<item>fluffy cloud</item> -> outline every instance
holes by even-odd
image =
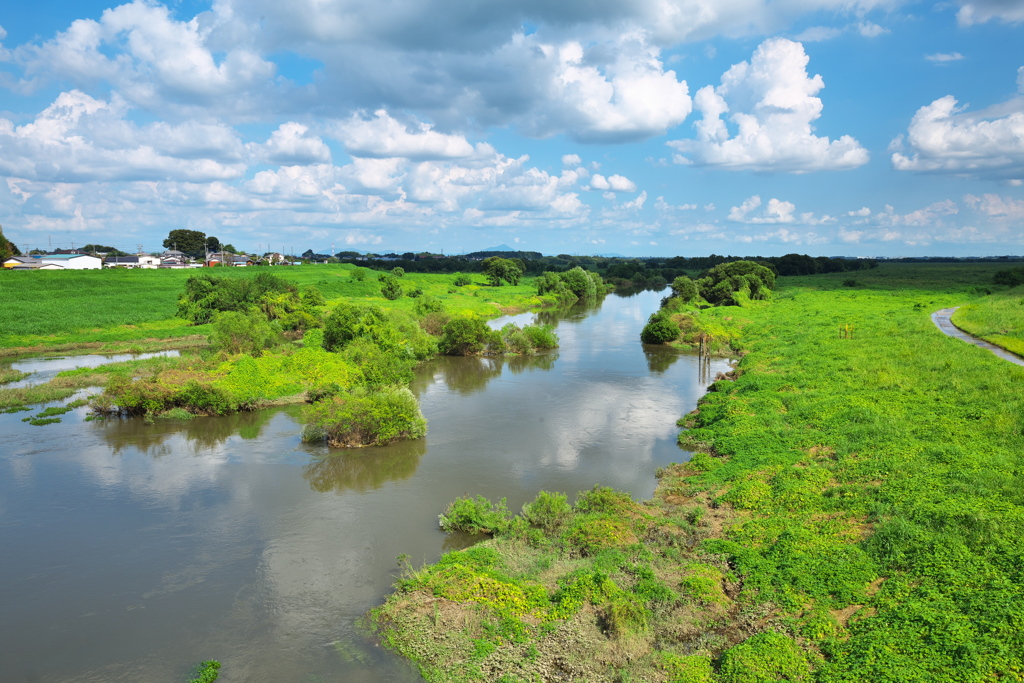
[[[161,122],[139,127],[124,118],[128,108],[123,100],[115,96],[109,102],[93,98],[77,90],[63,93],[31,122],[17,127],[8,119],[0,119],[0,173],[19,178],[67,182],[81,182],[99,180],[145,180],[172,179],[192,181],[207,181],[240,177],[245,169],[243,146],[231,128],[216,124],[186,123],[177,126]]]
[[[965,27],[978,23],[985,23],[994,19],[1009,23],[1017,23],[1024,22],[1024,4],[1010,0],[976,0],[969,2],[961,2],[961,7],[957,14],[958,23]]]
[[[429,123],[419,123],[414,125],[412,130],[389,115],[386,110],[377,110],[369,120],[360,114],[355,114],[347,120],[334,125],[333,135],[343,144],[350,155],[357,157],[372,157],[377,158],[400,157],[417,160],[466,158],[474,154],[474,147],[462,136],[445,134],[435,131]]]
[[[728,221],[756,224],[765,223],[791,223],[795,221],[793,214],[796,207],[791,202],[779,200],[775,198],[770,199],[767,205],[761,214],[753,216],[749,215],[762,205],[761,196],[755,195],[747,199],[739,206],[732,207],[728,215]]]
[[[747,170],[799,172],[849,169],[868,163],[868,152],[854,139],[847,134],[834,141],[813,134],[812,122],[820,117],[823,103],[815,95],[825,86],[820,76],[809,77],[806,70],[808,58],[801,44],[785,39],[769,39],[758,47],[750,61],[734,65],[723,76],[721,86],[700,88],[695,97],[695,105],[703,117],[696,124],[696,139],[669,141],[669,145],[678,150],[677,162]],[[732,136],[722,116],[729,112],[738,132]]]
[[[969,113],[957,106],[957,100],[950,94],[918,109],[911,122],[905,139],[901,136],[893,141],[892,165],[898,170],[979,175],[992,178],[1017,179],[1024,177],[1024,98],[1016,98],[988,112]],[[904,146],[909,146],[909,152],[905,153]]]
[[[272,133],[271,137],[260,150],[267,161],[279,164],[302,164],[329,163],[331,159],[330,150],[320,137],[310,135],[308,127],[294,122],[288,122],[283,124]]]
[[[167,6],[136,1],[104,11],[100,20],[82,19],[74,21],[68,29],[40,45],[24,45],[13,51],[13,60],[24,67],[23,87],[32,88],[48,79],[68,79],[79,85],[89,85],[104,80],[114,85],[125,98],[141,107],[159,108],[171,103],[178,105],[202,105],[228,109],[241,105],[240,96],[256,86],[265,88],[277,69],[246,45],[210,46],[209,31],[197,18],[187,22],[172,19]],[[215,51],[224,55],[218,60],[214,55]]]
[[[683,121],[690,114],[692,105],[686,82],[677,81],[675,71],[664,71],[656,49],[649,47],[642,35],[625,35],[614,47],[616,58],[602,70],[586,59],[586,52],[579,42],[570,42],[556,48],[546,45],[540,46],[544,55],[557,60],[557,65],[550,78],[545,116],[524,125],[524,129],[543,135],[565,130],[569,136],[584,142],[620,142],[645,138],[662,133]]]
[[[1024,220],[1024,200],[1002,197],[995,194],[988,193],[980,197],[968,194],[964,197],[964,201],[975,211],[989,218],[1007,222],[1019,223]]]
[[[635,183],[624,176],[618,175],[613,175],[607,178],[599,174],[596,174],[591,177],[590,185],[592,189],[615,192],[634,192],[637,188]]]

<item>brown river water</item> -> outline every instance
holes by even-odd
[[[300,443],[299,406],[191,421],[119,419],[85,423],[86,407],[67,413],[61,423],[37,427],[20,421],[30,413],[0,414],[0,682],[184,682],[199,660],[219,659],[222,682],[370,682],[422,680],[408,662],[383,649],[361,623],[366,611],[385,600],[398,573],[397,557],[406,553],[417,566],[470,541],[441,533],[436,519],[449,501],[464,494],[507,497],[509,509],[518,510],[541,489],[574,494],[600,483],[646,498],[654,492],[656,468],[690,457],[676,445],[676,419],[694,408],[711,375],[729,368],[723,359],[702,366],[697,357],[639,343],[639,332],[663,294],[647,291],[630,296],[608,295],[600,306],[538,315],[544,322],[556,323],[562,347],[551,354],[525,359],[439,358],[420,367],[412,386],[430,426],[427,438],[380,448],[337,450]]]

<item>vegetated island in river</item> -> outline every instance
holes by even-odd
[[[781,278],[774,290],[755,264],[679,283],[651,323],[674,323],[678,340],[693,329],[725,339],[741,359],[733,377],[716,381],[694,412],[680,419],[680,441],[695,453],[690,461],[662,469],[655,497],[645,503],[600,486],[569,501],[565,493],[542,492],[517,515],[481,497],[455,500],[440,517],[442,528],[489,533],[492,538],[418,569],[407,565],[393,595],[370,616],[386,644],[412,660],[430,681],[659,681],[725,683],[784,681],[1018,681],[1024,674],[1024,416],[1023,369],[937,331],[928,316],[935,309],[964,304],[997,313],[1007,301],[1024,302],[1022,287],[996,294],[990,265],[888,264],[852,279],[841,274]],[[707,294],[727,280],[733,305],[712,306]],[[1021,341],[1022,329],[1005,323],[1006,335]]]
[[[558,339],[550,325],[507,326],[491,331],[483,317],[504,312],[488,300],[492,293],[516,287],[523,276],[513,260],[496,258],[485,285],[465,276],[407,276],[399,267],[371,279],[369,270],[349,267],[339,272],[378,298],[343,298],[330,305],[316,285],[298,287],[265,269],[250,277],[229,277],[205,271],[188,278],[175,310],[180,318],[208,331],[208,346],[176,358],[160,358],[64,372],[45,386],[0,391],[0,402],[14,410],[36,399],[50,400],[85,386],[105,386],[102,394],[93,398],[92,406],[98,415],[116,414],[153,419],[159,417],[186,419],[196,414],[219,415],[284,403],[306,402],[304,439],[349,447],[381,444],[424,436],[427,425],[408,386],[414,365],[440,352],[451,355],[524,355],[557,348]],[[522,307],[571,302],[607,291],[599,275],[577,268],[535,279],[506,301],[517,311]],[[482,298],[481,305],[459,309],[451,305]]]

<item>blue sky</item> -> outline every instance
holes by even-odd
[[[127,250],[157,250],[171,228],[197,229],[247,250],[427,250],[457,253],[503,244],[550,253],[615,253],[627,255],[784,254],[875,256],[1023,254],[1024,238],[1024,0],[990,0],[925,3],[894,0],[489,0],[328,0],[105,3],[40,1],[0,9],[0,222],[7,237],[22,247],[101,243]]]

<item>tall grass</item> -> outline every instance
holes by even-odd
[[[974,269],[882,265],[879,274],[857,272],[858,286],[843,286],[849,275],[782,278],[773,304],[708,309],[700,315],[737,333],[744,352],[735,381],[720,380],[684,421],[683,442],[698,451],[690,463],[665,469],[654,501],[636,507],[602,494],[609,504],[576,506],[564,529],[553,534],[516,518],[473,556],[454,554],[423,570],[378,612],[387,643],[418,662],[428,679],[540,675],[555,663],[544,654],[552,649],[586,681],[625,680],[943,682],[1018,680],[1024,673],[1024,382],[1024,369],[938,331],[928,317],[936,309],[978,301],[991,274]],[[485,649],[471,638],[443,640],[440,633],[489,633],[486,623],[510,623],[520,618],[519,640],[495,637]],[[539,588],[531,623],[520,616],[521,604],[502,596],[530,595]],[[426,607],[439,596],[447,598],[446,611],[431,621]],[[537,664],[510,669],[531,646],[540,653]],[[632,614],[629,639],[617,623]],[[852,326],[853,338],[839,336],[839,326]],[[465,586],[489,587],[471,594]]]

